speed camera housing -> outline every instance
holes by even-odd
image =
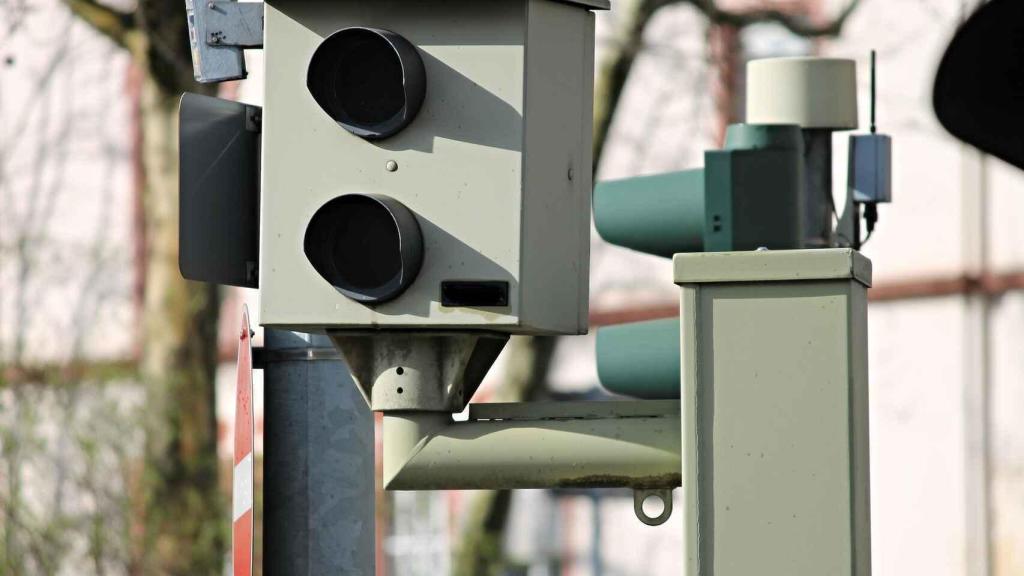
[[[260,251],[261,324],[303,330],[388,329],[466,329],[514,333],[575,334],[587,331],[590,193],[592,185],[593,9],[607,7],[607,1],[495,0],[335,0],[276,0],[265,3],[266,86],[263,115]]]

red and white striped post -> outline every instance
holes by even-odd
[[[233,479],[233,527],[232,542],[233,576],[252,576],[254,513],[253,509],[254,495],[254,454],[253,435],[254,423],[252,397],[252,364],[251,333],[247,308],[243,310],[237,365],[236,406]]]

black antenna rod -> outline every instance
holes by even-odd
[[[871,49],[870,68],[870,74],[871,78],[870,85],[870,131],[872,134],[876,133],[876,51]]]

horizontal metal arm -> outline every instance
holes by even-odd
[[[471,414],[486,414],[486,418],[454,423],[448,414],[417,412],[384,413],[383,461],[384,487],[389,490],[500,489],[574,487],[627,487],[637,489],[673,488],[681,484],[679,401],[630,401],[623,402],[566,403],[486,405],[484,410],[471,410]],[[534,405],[535,418],[525,417]]]
[[[253,347],[253,369],[264,369],[269,365],[275,363],[302,361],[314,362],[325,361],[338,361],[342,360],[341,356],[334,347],[318,347],[296,348],[268,349],[264,347]]]

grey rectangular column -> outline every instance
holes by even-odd
[[[675,255],[675,281],[681,285],[682,407],[681,421],[686,565],[682,573],[688,576],[870,576],[870,524],[866,291],[871,282],[871,262],[850,248]]]

